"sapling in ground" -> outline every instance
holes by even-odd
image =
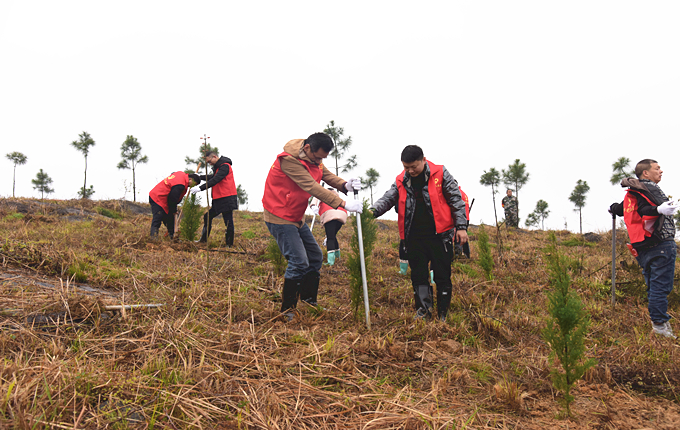
[[[285,258],[281,252],[276,240],[271,236],[266,249],[266,256],[270,261],[274,267],[274,271],[275,275],[279,276],[283,275],[287,267],[287,262]]]
[[[197,231],[201,224],[202,210],[200,203],[200,197],[196,194],[191,194],[185,198],[181,209],[182,217],[180,221],[180,237],[191,242],[197,239]]]
[[[479,263],[485,273],[487,279],[493,279],[493,274],[494,262],[489,243],[488,239],[488,235],[485,230],[484,226],[480,226],[478,233],[479,259]]]
[[[553,290],[548,296],[548,309],[550,316],[546,327],[543,331],[543,336],[552,348],[551,360],[554,367],[551,373],[554,387],[563,392],[565,396],[562,400],[567,416],[571,416],[570,405],[574,399],[570,392],[573,386],[585,373],[588,369],[596,364],[595,359],[586,359],[584,341],[590,322],[588,314],[584,309],[581,301],[576,292],[570,289],[571,279],[568,271],[569,263],[567,258],[557,251],[555,235],[551,233],[550,238],[551,243],[546,250],[550,280]],[[556,367],[556,360],[561,365],[562,371]]]

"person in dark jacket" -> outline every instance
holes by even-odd
[[[414,144],[404,148],[400,157],[405,170],[398,175],[391,187],[371,208],[375,217],[379,217],[393,207],[397,206],[400,237],[404,241],[410,269],[415,301],[416,318],[431,318],[433,299],[432,288],[429,281],[429,265],[433,268],[435,281],[437,288],[437,303],[438,319],[445,321],[450,303],[452,290],[451,275],[451,262],[453,255],[453,237],[463,245],[468,241],[465,205],[457,182],[444,166],[436,165],[425,158],[422,149]]]
[[[206,183],[191,189],[192,194],[202,191],[204,191],[208,188],[212,189],[212,205],[210,209],[204,216],[204,221],[202,233],[199,242],[206,243],[210,233],[213,218],[221,213],[226,227],[225,240],[228,247],[233,246],[235,232],[233,218],[233,211],[238,209],[237,191],[234,179],[231,159],[224,156],[220,157],[213,151],[205,152],[204,161],[212,166],[213,174],[199,176],[200,179],[206,181]]]
[[[623,216],[626,224],[630,241],[629,247],[642,269],[647,288],[648,302],[648,309],[654,333],[676,339],[669,322],[670,318],[667,312],[668,304],[668,296],[673,289],[673,285],[677,247],[675,241],[675,228],[673,216],[678,210],[678,206],[667,197],[658,185],[663,172],[656,160],[645,159],[636,164],[635,173],[637,178],[624,178],[620,186],[628,188],[623,203],[613,203],[610,207],[609,212],[618,216]]]
[[[173,238],[175,229],[175,219],[174,215],[177,211],[177,206],[186,193],[187,189],[195,186],[201,182],[197,174],[187,174],[181,171],[176,171],[157,184],[149,193],[149,201],[152,213],[152,221],[150,233],[151,237],[157,237],[161,224],[165,224],[170,237]]]

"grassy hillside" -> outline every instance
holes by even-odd
[[[472,258],[453,262],[454,295],[447,323],[415,321],[410,280],[398,274],[397,223],[379,220],[378,241],[372,257],[370,281],[372,330],[368,332],[362,317],[355,319],[350,307],[345,254],[334,267],[323,267],[319,301],[326,310],[300,306],[298,318],[287,324],[279,318],[281,279],[264,252],[270,239],[260,213],[235,212],[236,239],[234,248],[224,249],[224,224],[216,219],[210,243],[211,251],[194,243],[150,240],[148,206],[94,201],[38,201],[7,199],[0,201],[1,314],[0,427],[25,428],[422,429],[614,429],[637,428],[674,429],[680,427],[680,353],[678,342],[651,336],[641,272],[625,248],[626,231],[618,232],[618,305],[609,305],[611,246],[611,232],[583,236],[557,230],[558,250],[571,258],[571,277],[593,321],[586,346],[598,363],[575,388],[574,418],[560,419],[559,395],[549,382],[549,350],[540,333],[546,322],[547,273],[544,250],[548,244],[548,232],[501,229],[502,259],[498,257],[495,229],[488,228],[495,258],[494,279],[488,280],[478,262],[477,227],[471,226]],[[107,310],[108,305],[162,304],[154,308]],[[338,234],[343,252],[349,252],[349,227]],[[678,317],[678,294],[671,296],[671,315]],[[323,230],[317,223],[314,234],[321,243]]]

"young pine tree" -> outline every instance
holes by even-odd
[[[563,403],[567,415],[571,416],[570,406],[574,399],[571,393],[571,389],[576,382],[583,377],[586,371],[597,362],[593,359],[588,359],[584,357],[585,350],[584,341],[590,322],[589,318],[577,294],[570,289],[571,279],[567,269],[568,265],[567,258],[557,251],[555,235],[551,233],[550,238],[551,243],[546,251],[551,284],[554,290],[548,295],[548,310],[550,317],[543,332],[544,338],[553,349],[551,360],[554,367],[559,360],[562,371],[555,367],[551,372],[554,387],[564,393]]]
[[[494,262],[489,243],[488,236],[483,225],[479,227],[478,234],[479,258],[479,263],[484,271],[486,276],[489,280],[493,279],[493,274]]]
[[[361,264],[357,217],[351,216],[350,225],[353,232],[350,243],[351,252],[348,257],[347,261],[347,265],[349,272],[351,306],[355,318],[358,318],[360,309],[363,302],[363,280],[361,270]],[[369,278],[371,257],[372,253],[377,237],[377,226],[374,218],[372,212],[368,210],[368,200],[363,200],[363,212],[360,214],[364,252],[367,282]]]
[[[200,205],[200,197],[196,194],[191,194],[184,198],[184,202],[181,208],[182,217],[180,223],[180,237],[188,241],[194,241],[197,237],[197,231],[201,224],[202,220],[202,209]]]

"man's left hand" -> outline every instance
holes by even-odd
[[[457,230],[455,234],[456,238],[456,242],[459,242],[461,245],[468,242],[468,237],[467,232],[468,231],[459,229],[460,230]]]
[[[191,188],[190,191],[191,194],[195,194],[201,191],[201,190],[200,186],[195,186]]]

